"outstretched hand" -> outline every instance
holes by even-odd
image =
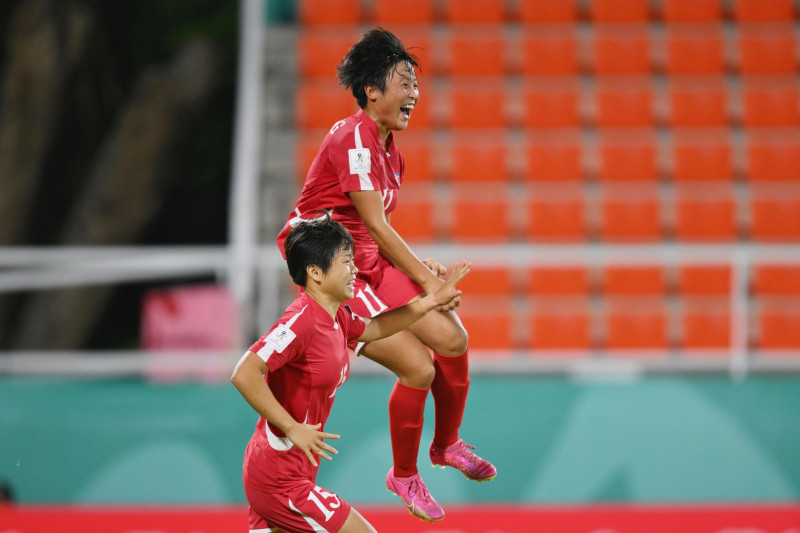
[[[440,279],[444,280],[447,273],[447,269],[441,264],[432,258],[428,258],[423,261],[424,264]]]
[[[286,435],[292,443],[305,453],[312,465],[316,467],[318,464],[314,458],[313,453],[328,460],[332,459],[327,452],[334,454],[338,454],[337,450],[323,441],[323,439],[338,439],[341,435],[318,431],[321,426],[320,423],[314,425],[298,423],[289,430]]]
[[[442,286],[433,293],[434,298],[439,307],[438,310],[448,310],[452,309],[458,305],[461,291],[456,288],[457,284],[464,279],[469,272],[472,264],[466,261],[461,263],[456,263],[449,271]]]

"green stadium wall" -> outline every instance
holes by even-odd
[[[474,376],[462,436],[498,467],[499,475],[492,483],[468,483],[458,471],[432,469],[426,456],[433,425],[432,401],[428,406],[419,462],[420,471],[433,494],[443,503],[513,503],[532,504],[622,502],[784,502],[800,500],[800,380],[794,377],[755,377],[737,383],[723,377],[653,378],[622,382],[591,382],[552,378]],[[242,455],[257,417],[230,384],[156,384],[133,380],[93,381],[6,378],[0,381],[0,478],[10,483],[19,503],[141,504],[242,503],[241,474]],[[393,381],[390,377],[355,376],[337,393],[336,404],[326,429],[343,437],[332,444],[340,451],[332,462],[322,461],[318,483],[354,503],[385,505],[394,499],[384,488],[384,479],[391,462],[386,403]]]

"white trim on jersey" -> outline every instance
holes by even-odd
[[[358,173],[359,178],[361,187],[361,190],[375,190],[368,173],[363,173]],[[359,122],[356,126],[354,130],[354,134],[355,144],[357,149],[363,149],[363,144],[360,133],[360,127],[362,123]]]
[[[288,502],[290,509],[305,519],[315,532],[316,533],[329,533],[329,531],[317,522],[311,517],[303,513],[296,508],[291,500],[289,498]]]
[[[324,220],[328,216],[332,216],[333,212],[333,209],[328,209],[324,210],[326,214],[320,216],[315,218],[308,219],[304,219],[300,216],[301,214],[298,208],[295,208],[294,212],[296,216],[295,216],[288,221],[288,224],[292,227],[296,227],[299,223],[304,222],[310,222],[320,220]]]
[[[265,421],[265,431],[270,447],[278,451],[289,451],[293,447],[293,443],[291,441],[288,437],[279,437],[270,431],[269,423]]]
[[[281,353],[296,337],[290,328],[308,306],[306,305],[288,321],[284,324],[281,324],[270,333],[265,340],[265,345],[255,353],[266,363],[272,354],[276,352]]]
[[[249,533],[277,533],[280,531],[278,528],[274,528],[270,527],[271,528],[259,529],[251,529],[250,528]]]

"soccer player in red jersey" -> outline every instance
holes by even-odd
[[[318,469],[317,457],[328,459],[338,451],[323,440],[340,438],[335,434],[326,432],[324,427],[338,389],[350,375],[348,341],[368,343],[401,331],[437,307],[448,304],[460,295],[455,285],[469,272],[469,263],[456,264],[446,282],[430,295],[372,318],[361,318],[342,303],[354,297],[357,268],[353,262],[353,238],[340,223],[327,219],[301,223],[291,230],[285,241],[287,265],[294,282],[305,289],[269,331],[250,347],[238,363],[231,378],[234,385],[260,416],[245,454],[243,473],[244,486],[249,505],[250,531],[282,531],[288,533],[352,533],[375,532],[374,528],[354,509],[336,494],[314,484]]]
[[[404,159],[397,146],[393,132],[405,130],[419,101],[419,93],[415,68],[419,68],[417,58],[406,50],[401,41],[389,31],[377,29],[368,32],[353,46],[337,68],[339,83],[351,91],[361,109],[357,113],[334,124],[324,139],[310,167],[301,195],[278,238],[279,247],[295,223],[318,217],[320,212],[326,212],[350,231],[355,241],[355,263],[359,270],[355,296],[348,304],[358,314],[373,315],[386,309],[393,309],[426,294],[433,294],[441,285],[445,269],[433,260],[420,261],[390,224],[392,211],[396,208],[405,169]],[[390,369],[399,377],[388,399],[393,462],[386,479],[388,489],[401,497],[412,513],[427,521],[444,518],[444,511],[430,494],[419,475],[416,463],[422,431],[424,407],[429,391],[433,394],[435,405],[435,429],[429,452],[432,463],[456,467],[469,479],[481,481],[494,479],[497,470],[491,463],[477,456],[459,436],[470,381],[468,370],[468,336],[454,310],[460,301],[456,300],[436,313],[430,313],[406,330],[387,338],[353,346],[355,351]]]

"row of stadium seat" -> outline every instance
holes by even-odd
[[[650,76],[620,79],[595,77],[593,83],[585,84],[572,77],[554,79],[526,78],[517,82],[505,77],[449,78],[420,88],[422,102],[411,117],[414,128],[525,128],[540,129],[582,127],[632,128],[653,127],[800,127],[800,83],[796,76],[773,78],[754,77],[742,79],[733,85],[724,77],[673,77],[660,84]],[[356,112],[352,95],[338,87],[334,80],[305,80],[297,92],[296,126],[305,129],[328,128],[339,119]]]
[[[671,179],[676,182],[729,183],[737,177],[748,182],[800,182],[800,131],[794,128],[778,129],[750,129],[740,139],[728,129],[687,128],[670,130],[668,134],[660,135],[652,129],[620,132],[615,130],[601,131],[589,138],[579,129],[543,132],[528,131],[518,136],[503,129],[472,132],[455,130],[443,132],[415,128],[413,132],[397,134],[397,141],[406,159],[406,183],[445,182],[525,182],[540,183],[579,182],[583,180],[651,182]],[[296,147],[298,179],[302,181],[326,131],[314,130],[301,134]]]
[[[673,239],[679,242],[730,242],[749,239],[758,242],[800,242],[800,183],[767,186],[753,188],[739,196],[729,187],[678,187],[668,195],[658,186],[611,185],[592,188],[581,186],[506,187],[493,184],[474,184],[455,187],[415,186],[409,185],[403,190],[402,207],[392,215],[392,225],[411,242],[454,241],[464,243],[499,242],[658,242]]]
[[[675,22],[722,20],[727,17],[739,21],[778,21],[793,20],[796,8],[792,0],[523,0],[497,1],[473,0],[407,0],[400,2],[393,0],[301,0],[299,4],[299,21],[306,25],[328,25],[362,23],[377,24],[400,23],[436,23],[527,22],[540,23],[573,22],[584,19],[594,22],[622,22],[660,20]]]
[[[687,349],[729,349],[732,343],[731,328],[733,310],[725,298],[684,299],[674,303],[664,298],[620,298],[603,300],[599,304],[586,297],[542,298],[528,297],[517,301],[513,298],[493,297],[465,297],[459,310],[459,315],[470,334],[470,345],[473,350],[521,350],[532,349],[534,358],[542,353],[549,355],[586,357],[585,353],[572,353],[568,350],[606,349],[610,350],[631,349],[630,357],[668,357],[668,353],[648,350]],[[765,349],[800,349],[800,306],[796,298],[756,299],[746,325],[749,347]],[[694,356],[693,351],[685,351],[682,356]],[[730,357],[723,351],[712,355]]]
[[[483,297],[494,296],[512,297],[521,293],[531,295],[536,298],[560,296],[584,296],[588,295],[615,296],[670,296],[693,297],[726,296],[731,292],[733,280],[733,269],[729,263],[681,263],[666,265],[623,265],[619,264],[554,266],[537,265],[521,267],[507,266],[503,267],[473,266],[469,275],[459,286],[467,294]],[[792,296],[800,298],[800,265],[761,262],[750,266],[748,270],[750,282],[747,291],[755,297],[776,296]]]
[[[484,75],[571,75],[580,73],[602,75],[665,73],[670,74],[794,74],[798,66],[798,40],[793,24],[784,23],[729,26],[719,24],[671,26],[657,31],[647,24],[595,26],[584,29],[571,25],[545,27],[533,26],[512,29],[504,25],[456,26],[441,28],[421,26],[396,28],[406,43],[419,58],[425,75],[469,76]],[[300,54],[299,71],[302,76],[330,78],[338,62],[366,28],[364,27],[310,28],[300,32],[298,44]]]
[[[479,349],[508,349],[670,348],[728,348],[731,342],[731,268],[727,265],[682,265],[671,269],[659,266],[537,267],[521,269],[476,267],[462,284],[466,296],[459,313],[471,335],[470,345]],[[800,267],[770,264],[753,266],[751,291],[754,304],[749,331],[753,346],[768,348],[800,347]]]

